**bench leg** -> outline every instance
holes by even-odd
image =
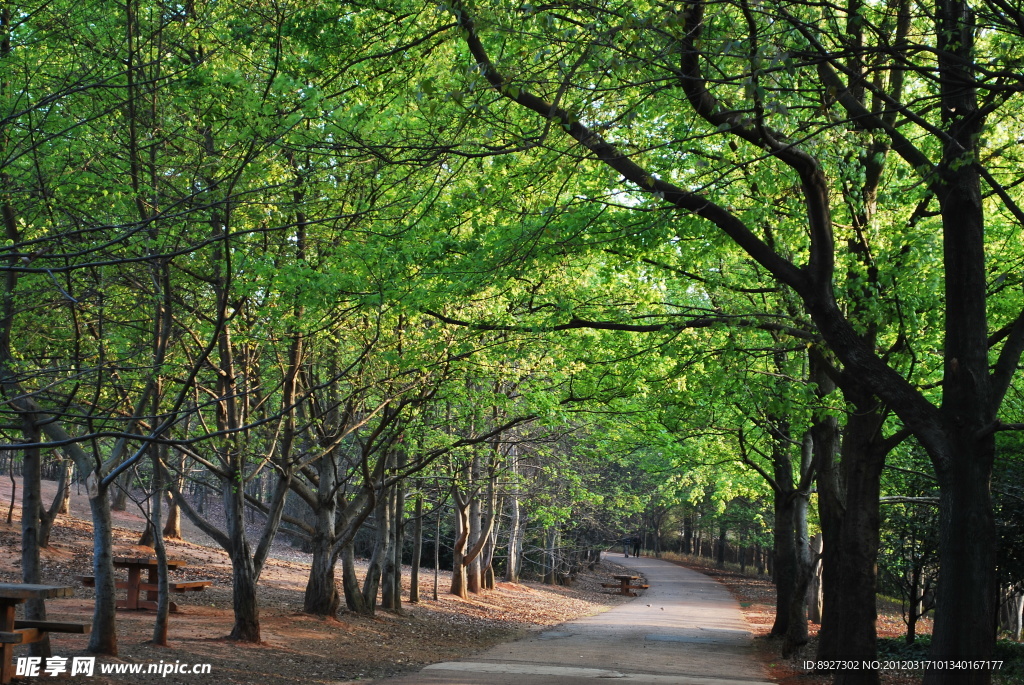
[[[131,566],[128,570],[127,605],[126,608],[131,609],[139,609],[139,601],[141,577],[141,569],[136,566]]]
[[[148,575],[148,583],[156,585],[159,579],[158,568],[150,568]],[[151,601],[157,601],[158,597],[158,591],[147,591],[146,596],[146,600]]]
[[[128,601],[124,600],[117,600],[116,605],[117,609],[123,609],[142,610],[147,609],[156,611],[157,607],[157,601],[143,600],[139,599],[135,602],[135,606],[130,606]],[[169,603],[169,613],[179,613],[179,607],[175,602],[171,601]]]
[[[14,678],[13,644],[5,643],[0,646],[0,685],[7,685]],[[0,607],[0,631],[9,632],[14,630],[15,612],[15,606],[12,604]]]

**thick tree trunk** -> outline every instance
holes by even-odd
[[[961,450],[951,462],[948,469],[940,473],[940,536],[939,559],[940,573],[936,596],[936,613],[932,641],[932,659],[990,660],[995,640],[995,604],[997,588],[995,569],[996,536],[990,489],[994,449],[992,437],[977,439],[977,429],[969,427],[957,436]],[[961,673],[958,680],[945,671],[934,670],[926,673],[924,685],[988,685],[991,673],[978,670]],[[979,442],[976,450],[967,450],[967,444]]]
[[[793,497],[793,509],[795,574],[789,608],[789,619],[782,647],[782,657],[790,657],[798,654],[808,640],[807,609],[807,590],[810,577],[810,569],[811,565],[807,518],[808,496],[806,492],[794,492]]]
[[[887,451],[878,443],[882,417],[867,406],[859,406],[860,411],[850,416],[844,435],[842,459],[846,489],[846,507],[841,526],[840,575],[841,591],[836,599],[838,603],[840,659],[873,660],[877,657],[877,613],[875,599],[877,588],[877,564],[880,518],[879,510],[880,478]],[[879,682],[878,671],[871,669],[838,673],[835,682],[844,685],[873,685]]]
[[[335,574],[335,557],[333,553],[334,529],[336,510],[333,496],[328,496],[315,513],[314,530],[310,540],[312,562],[303,599],[303,612],[320,616],[334,616],[340,607],[341,597],[337,588]]]
[[[340,607],[341,597],[337,588],[335,576],[335,563],[337,555],[334,550],[337,520],[337,497],[335,493],[337,482],[337,466],[333,453],[324,456],[317,465],[319,486],[315,494],[313,531],[310,541],[312,556],[312,562],[303,601],[303,612],[321,616],[334,616]]]
[[[965,162],[975,161],[985,119],[980,113],[973,73],[976,26],[973,7],[965,0],[943,0],[936,4],[936,28],[942,120],[949,137],[944,140],[943,159],[937,170],[941,186],[938,196],[942,218],[946,316],[941,431],[916,430],[934,462],[940,489],[939,577],[931,655],[934,660],[991,660],[995,639],[995,604],[998,588],[995,570],[996,535],[990,488],[995,449],[993,426],[1003,390],[994,383],[995,378],[1006,379],[1019,362],[1019,353],[990,373],[984,209],[979,165]],[[991,671],[939,669],[926,672],[924,685],[985,685],[991,681]]]
[[[770,634],[774,636],[782,636],[787,633],[792,615],[791,608],[795,596],[797,579],[797,552],[794,530],[795,501],[790,493],[776,492],[774,496],[774,510],[773,551],[774,559],[773,578],[776,589],[776,615]]]
[[[183,538],[181,524],[181,512],[176,502],[173,498],[168,498],[166,522],[162,531],[164,539],[180,540]]]
[[[261,639],[256,577],[254,565],[248,547],[242,540],[241,545],[229,555],[232,562],[232,579],[234,622],[229,638],[246,642],[259,643]]]
[[[102,485],[99,475],[92,471],[87,480],[87,488],[92,517],[93,531],[93,546],[95,586],[96,598],[88,651],[93,653],[113,656],[117,655],[115,575],[112,561],[113,557],[112,521],[108,488]]]
[[[376,531],[374,549],[367,569],[362,588],[362,594],[365,605],[365,611],[372,616],[376,610],[378,592],[380,588],[383,567],[390,556],[390,547],[391,535],[390,528],[391,492],[390,488],[378,494],[378,500],[374,512],[374,520]]]
[[[356,613],[366,615],[371,613],[367,607],[362,595],[355,567],[355,557],[353,540],[349,540],[342,548],[341,552],[342,564],[342,584],[347,608]]]
[[[257,643],[261,641],[258,601],[256,590],[256,570],[245,531],[244,508],[244,492],[233,479],[226,479],[223,486],[225,513],[229,546],[227,550],[232,566],[234,624],[229,638],[241,641]]]

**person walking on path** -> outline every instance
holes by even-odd
[[[641,539],[639,535],[635,535],[632,540],[633,544],[633,553],[634,557],[639,557],[641,549]]]
[[[624,558],[629,558],[629,547],[632,540],[628,537],[626,537],[621,540],[623,547]]]

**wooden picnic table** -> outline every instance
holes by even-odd
[[[118,608],[124,608],[132,610],[157,608],[158,572],[159,563],[157,557],[129,556],[113,557],[113,565],[117,568],[128,568],[127,600],[118,600],[117,604]],[[185,560],[168,558],[166,562],[168,570],[180,568],[188,565]],[[141,575],[144,570],[148,571],[147,582],[141,583]],[[177,604],[170,601],[169,606],[170,611],[177,611]],[[140,594],[142,590],[146,591],[146,600],[140,600]]]
[[[16,644],[28,644],[42,640],[51,632],[90,633],[91,625],[37,620],[15,620],[16,606],[30,599],[48,599],[74,596],[74,587],[15,583],[0,583],[0,685],[7,685],[14,676],[13,649]]]
[[[613,575],[612,577],[619,581],[618,583],[603,583],[603,587],[618,588],[621,595],[632,596],[638,596],[632,590],[648,589],[649,585],[633,585],[632,582],[638,580],[640,576],[630,575]]]
[[[116,581],[116,588],[127,590],[126,599],[116,601],[116,608],[134,610],[149,609],[153,610],[157,609],[158,589],[158,574],[159,562],[156,556],[117,556],[112,559],[114,568],[126,568],[128,572],[128,581]],[[193,581],[168,581],[168,588],[170,592],[202,591],[213,583],[208,580],[195,580]],[[166,562],[168,570],[181,568],[189,564],[183,559],[168,558]],[[95,585],[95,576],[79,576],[79,580],[85,585],[90,587]],[[178,613],[178,605],[172,601],[169,605],[169,611]],[[147,579],[143,583],[142,578],[143,571],[147,571]],[[145,599],[139,598],[142,592],[146,593]]]

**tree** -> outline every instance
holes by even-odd
[[[1014,181],[987,165],[989,144],[981,134],[984,125],[1010,113],[1001,107],[1019,88],[987,82],[986,58],[1013,71],[1016,58],[998,50],[996,38],[975,43],[975,15],[967,3],[951,0],[913,25],[923,47],[909,66],[905,60],[908,36],[897,29],[901,6],[849,6],[846,11],[854,25],[865,25],[865,44],[851,43],[812,7],[716,5],[714,15],[703,2],[667,12],[633,4],[524,9],[530,26],[550,48],[545,52],[522,27],[523,20],[495,8],[452,6],[474,66],[471,78],[482,79],[504,103],[480,93],[476,103],[492,110],[511,105],[539,122],[516,136],[559,146],[559,131],[577,146],[563,153],[602,164],[632,185],[644,209],[662,202],[680,212],[672,224],[676,236],[702,235],[710,242],[732,241],[774,279],[794,291],[843,370],[838,384],[880,397],[928,452],[941,486],[941,574],[933,653],[939,659],[983,659],[991,655],[994,635],[995,538],[989,482],[995,452],[994,435],[1000,428],[999,408],[1024,348],[1024,316],[1019,305],[997,310],[986,289],[988,242],[1023,217],[1008,189]],[[934,202],[937,221],[919,220],[910,207],[904,247],[917,258],[937,259],[946,281],[941,291],[929,294],[944,308],[942,388],[938,396],[919,386],[865,335],[865,320],[843,307],[836,283],[837,241],[829,190],[839,181],[828,156],[834,131],[847,152],[858,158],[874,140],[889,146],[906,166],[896,177],[927,189],[921,212]],[[758,231],[760,210],[735,207],[728,184],[739,184],[746,167],[770,169],[778,181],[762,176],[747,186],[763,207],[785,206],[792,220]],[[711,158],[720,182],[688,167],[679,158],[692,145]],[[929,671],[925,682],[989,682],[989,672]],[[1003,11],[983,6],[994,33],[1015,45],[1017,32]],[[985,197],[998,196],[1006,209],[986,224]],[[889,90],[884,83],[913,78],[913,88]],[[941,258],[930,248],[935,233],[942,237]],[[993,331],[988,324],[988,308],[1000,314]],[[870,63],[873,77],[849,65]],[[917,331],[904,329],[901,336],[912,344]],[[681,100],[687,108],[681,121],[674,118]],[[891,280],[899,280],[898,265],[887,269]],[[647,127],[640,135],[629,131],[640,121]],[[990,338],[998,346],[990,369]],[[746,27],[743,39],[735,40],[735,26]]]

